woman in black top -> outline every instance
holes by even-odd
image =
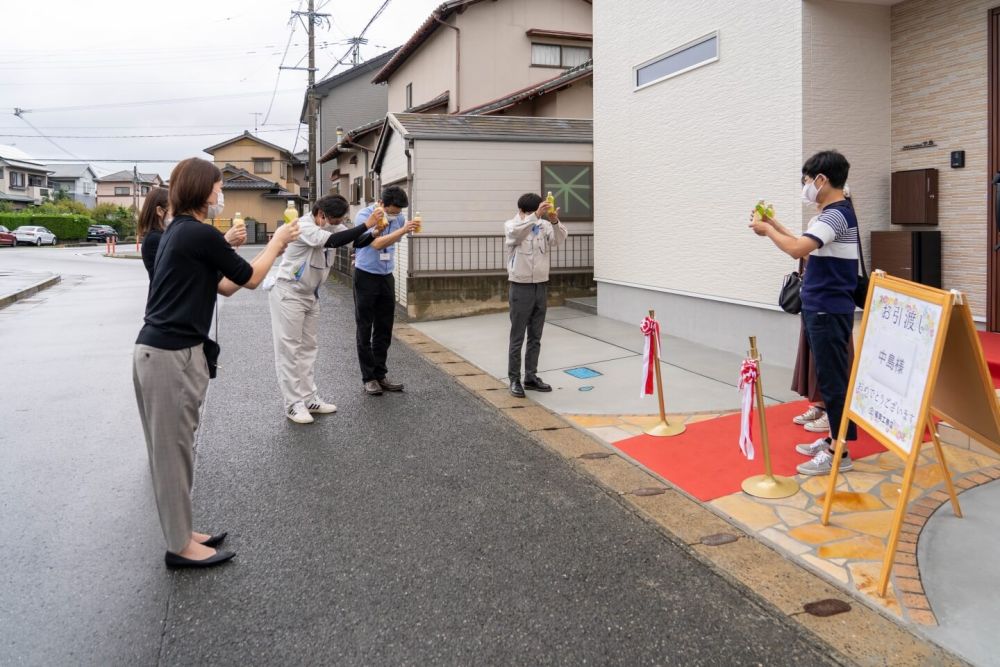
[[[141,242],[141,256],[151,282],[152,281],[157,251],[165,228],[169,205],[168,192],[167,188],[153,187],[146,197],[137,225],[137,237]],[[246,230],[242,227],[234,227],[226,232],[225,239],[232,247],[238,247],[246,241]]]
[[[133,362],[133,379],[149,457],[159,517],[167,543],[165,561],[168,567],[203,567],[225,562],[236,554],[214,549],[225,537],[225,532],[214,536],[192,531],[191,489],[194,463],[193,448],[202,403],[206,393],[210,374],[206,348],[216,347],[208,336],[217,294],[232,295],[241,287],[256,288],[288,243],[298,237],[297,222],[280,226],[265,249],[250,264],[237,254],[217,229],[203,222],[207,217],[218,217],[222,179],[220,170],[208,161],[192,158],[179,163],[172,173],[168,205],[175,216],[161,236],[148,296],[144,325],[137,338]]]

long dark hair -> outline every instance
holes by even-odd
[[[137,236],[140,241],[152,231],[164,231],[164,221],[157,212],[158,207],[164,209],[164,218],[169,205],[168,189],[160,187],[154,187],[147,193],[139,218],[137,228]]]

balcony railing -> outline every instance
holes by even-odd
[[[416,234],[410,237],[407,254],[410,276],[423,277],[462,275],[476,276],[506,273],[508,257],[504,237],[499,235],[470,235],[454,236]],[[565,243],[553,250],[550,263],[552,273],[574,273],[593,269],[593,234],[569,234]]]

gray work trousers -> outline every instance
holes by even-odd
[[[547,283],[520,283],[510,282],[509,287],[509,305],[511,326],[509,345],[508,378],[513,379],[520,379],[522,347],[527,332],[527,346],[524,358],[525,378],[532,378],[536,374],[547,307]]]
[[[199,423],[200,409],[208,388],[209,372],[202,345],[176,350],[168,350],[137,344],[134,349],[133,364],[133,378],[137,402],[145,437],[157,508],[168,551],[178,554],[189,544],[192,530],[192,509],[191,492],[193,481],[195,432]]]
[[[287,411],[296,402],[305,402],[315,397],[317,392],[314,369],[318,354],[318,326],[319,300],[313,293],[303,293],[279,280],[270,291],[269,299],[277,378]]]

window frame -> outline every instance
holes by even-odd
[[[261,158],[253,157],[253,174],[273,174],[273,166],[274,158],[265,157]],[[267,170],[258,169],[258,163],[262,164],[267,163]]]
[[[561,214],[559,219],[563,222],[593,222],[595,215],[595,205],[594,186],[595,174],[593,161],[542,161],[540,164],[540,180],[541,188],[540,193],[544,199],[546,192],[551,189],[546,183],[546,169],[551,167],[572,166],[584,167],[585,166],[589,168],[587,178],[589,186],[589,193],[590,213],[583,215]]]
[[[22,190],[26,189],[26,175],[24,172],[10,171],[10,189]]]
[[[412,82],[408,82],[405,88],[405,109],[408,110],[413,108],[413,93]]]
[[[562,69],[567,70],[580,65],[569,66],[564,64],[564,48],[586,49],[589,53],[589,59],[593,59],[593,44],[591,43],[587,46],[575,44],[569,45],[552,43],[541,41],[531,41],[530,59],[531,59],[530,67],[549,69]],[[559,49],[559,65],[536,64],[534,61],[534,46],[540,46],[555,47]]]
[[[132,196],[131,188],[128,186],[114,186],[114,196],[118,197],[123,196]],[[123,190],[126,192],[119,192]]]
[[[707,65],[717,62],[721,59],[721,39],[719,30],[715,30],[675,48],[648,59],[634,66],[632,74],[633,92],[639,91]],[[640,85],[638,79],[640,70],[658,62],[700,45],[713,39],[716,41],[715,56]]]

